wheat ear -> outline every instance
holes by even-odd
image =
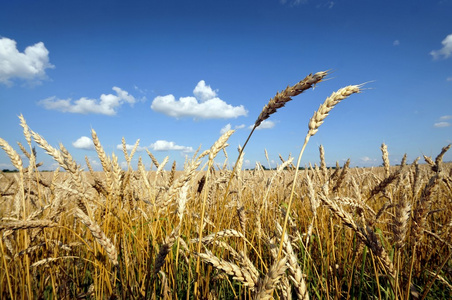
[[[178,227],[174,228],[170,235],[166,238],[164,243],[160,248],[159,252],[155,260],[154,267],[154,274],[155,276],[159,272],[165,261],[166,257],[169,253],[171,248],[176,240],[179,236],[180,226],[176,226]]]
[[[273,290],[276,286],[280,280],[287,268],[287,258],[285,257],[274,263],[268,272],[265,277],[259,280],[258,287],[255,298],[253,299],[272,299]]]
[[[309,124],[309,128],[308,135],[313,136],[317,133],[318,129],[330,112],[337,104],[351,95],[355,93],[358,93],[362,90],[360,89],[362,85],[352,85],[343,88],[335,92],[329,97],[325,101],[314,114],[312,118],[310,119]]]
[[[385,178],[389,177],[390,173],[390,167],[389,156],[387,146],[386,144],[382,143],[381,148],[383,164],[385,172]]]
[[[96,240],[105,250],[110,260],[114,266],[118,265],[117,255],[117,251],[115,247],[109,238],[108,238],[95,221],[91,220],[89,216],[84,213],[78,206],[75,210],[75,215],[79,218],[82,223],[86,225]]]
[[[28,220],[26,221],[19,221],[4,223],[0,224],[0,230],[15,230],[30,229],[34,229],[39,228],[39,229],[59,226],[59,225],[49,220]]]
[[[313,74],[315,75],[310,74],[305,78],[293,86],[292,87],[288,86],[285,90],[280,93],[278,92],[264,107],[257,120],[256,121],[254,126],[257,127],[265,120],[269,118],[271,114],[275,113],[278,109],[284,106],[288,102],[292,100],[292,97],[296,96],[300,94],[304,91],[310,88],[321,81],[328,73],[324,71]]]
[[[19,155],[6,141],[1,138],[0,139],[0,147],[3,148],[3,149],[9,157],[14,167],[17,168],[20,172],[22,169],[23,164],[22,160]]]
[[[253,275],[248,271],[239,267],[235,264],[220,259],[215,256],[209,251],[207,249],[207,253],[194,253],[204,261],[212,264],[215,268],[223,271],[227,274],[233,276],[233,278],[243,283],[243,285],[247,286],[254,290],[255,286],[255,283],[253,279]]]

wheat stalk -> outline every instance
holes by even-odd
[[[362,85],[352,85],[341,89],[336,92],[333,92],[331,96],[326,99],[325,101],[314,114],[310,120],[308,124],[308,132],[305,138],[304,143],[298,157],[297,164],[292,185],[291,193],[289,198],[287,211],[290,212],[293,200],[295,190],[296,182],[298,178],[298,174],[302,156],[310,138],[316,134],[320,126],[328,115],[331,110],[339,103],[351,95],[355,93],[360,93]],[[286,231],[289,214],[286,215],[284,222],[282,235],[286,232]],[[283,242],[281,241],[279,246],[278,257],[280,257],[282,250],[283,246]]]

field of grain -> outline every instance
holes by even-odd
[[[342,166],[326,168],[324,147],[319,147],[319,162],[312,162],[307,170],[301,170],[300,163],[304,149],[334,106],[352,94],[360,92],[361,86],[349,86],[332,94],[310,120],[306,138],[297,160],[282,158],[278,169],[265,171],[259,163],[254,170],[243,171],[243,148],[233,168],[229,168],[227,141],[234,131],[228,131],[208,149],[201,149],[185,162],[183,171],[165,170],[168,160],[158,162],[150,152],[153,168],[145,167],[140,157],[137,165],[131,165],[138,143],[131,152],[123,150],[128,169],[120,168],[116,155],[107,156],[94,129],[91,135],[104,172],[84,171],[62,144],[58,149],[51,146],[20,117],[26,143],[20,147],[26,161],[3,138],[0,143],[18,172],[0,175],[0,294],[2,299],[327,299],[452,299],[451,239],[452,235],[452,164],[441,161],[450,145],[438,150],[438,155],[409,162],[404,159],[396,166],[390,166],[386,145],[382,145],[382,168],[349,168],[349,161]],[[319,72],[278,94],[265,106],[246,142],[245,147],[257,126],[294,97],[322,80],[327,72]],[[55,172],[40,172],[33,149],[37,144],[60,165]],[[223,165],[213,162],[221,150],[227,159]]]

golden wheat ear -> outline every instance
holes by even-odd
[[[328,73],[328,71],[323,71],[313,74],[315,75],[310,74],[303,79],[292,87],[288,86],[285,90],[280,93],[278,92],[264,107],[262,111],[256,121],[254,127],[258,127],[263,121],[267,119],[280,108],[285,106],[286,103],[292,100],[292,97],[296,96],[307,90],[323,80],[323,79]]]

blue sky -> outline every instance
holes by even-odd
[[[150,159],[144,150],[148,148],[161,162],[167,155],[181,169],[186,156],[191,156],[200,145],[202,150],[208,149],[226,128],[237,129],[229,141],[228,153],[231,165],[237,154],[237,146],[243,144],[262,108],[275,93],[313,73],[330,69],[334,72],[314,89],[296,97],[271,117],[253,135],[245,151],[245,167],[254,167],[256,160],[267,166],[264,149],[268,152],[273,167],[280,163],[278,155],[297,157],[307,132],[307,124],[313,113],[331,93],[345,86],[367,82],[364,92],[346,99],[335,108],[308,145],[301,164],[318,162],[318,146],[324,145],[328,165],[342,164],[350,157],[352,166],[377,166],[381,164],[380,143],[387,143],[392,165],[398,163],[406,152],[409,162],[422,155],[436,156],[444,146],[452,142],[452,0],[418,1],[326,1],[320,0],[206,1],[54,1],[2,1],[0,15],[0,136],[20,151],[15,142],[25,143],[17,115],[23,114],[29,126],[54,146],[63,143],[80,165],[85,168],[84,156],[88,157],[95,168],[101,168],[90,139],[91,128],[96,131],[107,154],[115,153],[124,162],[122,151],[117,149],[123,136],[130,146],[140,139],[140,147],[131,165],[136,168],[138,155],[150,167]],[[44,161],[43,169],[55,169],[55,163],[40,150],[37,161]],[[13,168],[8,157],[0,150],[0,168]],[[452,160],[452,153],[447,153],[444,160]],[[217,161],[222,164],[224,158],[221,153]]]

